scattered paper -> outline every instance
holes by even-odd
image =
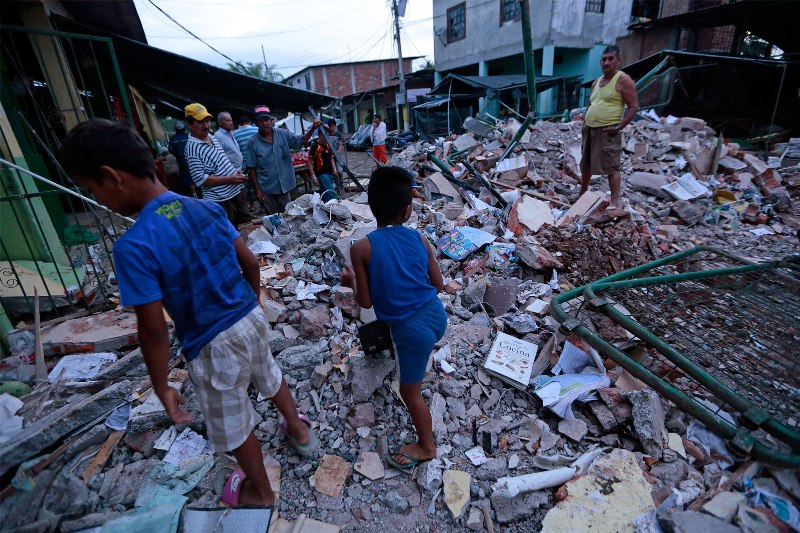
[[[578,374],[583,373],[585,369],[589,367],[596,368],[599,373],[605,373],[605,367],[603,366],[601,357],[594,349],[586,345],[579,339],[571,336],[564,344],[564,347],[557,363],[553,366],[552,373],[556,375],[561,374]],[[579,345],[584,346],[585,350],[578,346]]]
[[[62,357],[48,375],[48,381],[52,383],[60,376],[66,379],[90,379],[96,377],[104,367],[116,361],[118,357],[112,353],[103,352],[75,355],[69,355]]]
[[[749,230],[752,233],[757,236],[773,235],[776,233],[770,229],[761,227],[753,229]]]
[[[17,398],[7,393],[5,393],[0,396],[0,442],[4,442],[10,439],[17,433],[22,430],[23,422],[23,418],[15,414],[23,407],[24,403]]]
[[[280,248],[271,241],[258,241],[249,245],[249,250],[255,254],[272,254],[276,253]]]
[[[479,466],[489,461],[483,448],[479,446],[476,446],[464,452],[474,466]]]
[[[172,444],[163,461],[168,463],[179,464],[183,463],[203,453],[207,447],[207,443],[206,439],[189,428],[186,428],[176,439]]]
[[[610,386],[610,380],[605,374],[587,374],[564,374],[550,378],[543,375],[544,381],[535,393],[543,401],[543,405],[564,419],[571,420],[575,418],[572,409],[573,401],[585,401],[592,397],[592,392],[597,389]]]
[[[451,230],[448,234],[436,241],[436,245],[444,254],[452,259],[459,261],[465,259],[470,255],[489,243],[494,242],[495,236],[476,228],[465,226]]]
[[[172,425],[168,429],[164,431],[161,435],[156,441],[154,445],[154,449],[163,450],[168,450],[177,437],[177,431],[176,426]]]
[[[515,387],[521,389],[525,389],[529,383],[533,365],[538,350],[538,346],[503,333],[498,333],[484,365],[485,370]]]
[[[304,281],[299,281],[296,289],[297,301],[308,300],[316,300],[316,294],[323,291],[330,290],[330,286],[323,284],[307,283]]]
[[[687,173],[680,177],[676,181],[662,186],[661,188],[677,199],[680,200],[689,200],[705,196],[710,194],[710,190],[704,185],[693,177],[691,174]]]

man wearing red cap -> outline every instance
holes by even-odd
[[[291,156],[291,149],[300,149],[310,138],[314,130],[321,125],[321,121],[315,120],[312,126],[302,136],[294,134],[283,128],[273,128],[274,117],[268,106],[260,105],[254,109],[254,115],[258,129],[258,134],[253,136],[242,151],[245,157],[244,164],[250,178],[256,184],[255,191],[257,199],[265,203],[269,215],[285,211],[286,205],[290,200],[290,191],[297,187]]]

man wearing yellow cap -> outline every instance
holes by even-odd
[[[621,140],[620,132],[633,118],[638,110],[638,102],[635,84],[629,76],[618,69],[621,63],[620,49],[615,46],[608,46],[603,51],[600,62],[603,75],[594,82],[591,89],[590,104],[585,117],[581,164],[582,177],[580,195],[588,191],[591,175],[608,175],[611,196],[610,207],[615,209],[619,207]],[[628,109],[623,115],[625,105]]]
[[[192,180],[196,186],[201,187],[204,199],[216,202],[224,209],[230,221],[234,226],[249,221],[249,208],[244,184],[248,178],[238,169],[233,166],[218,141],[210,133],[211,114],[200,103],[191,103],[184,108],[186,120],[190,133],[185,149],[185,154]]]

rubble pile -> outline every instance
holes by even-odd
[[[432,414],[439,456],[418,466],[410,478],[383,463],[391,447],[414,439],[413,425],[400,397],[392,354],[365,355],[358,340],[358,327],[375,319],[372,309],[360,309],[351,290],[338,284],[352,244],[376,227],[364,193],[322,204],[318,195],[304,195],[287,204],[287,211],[241,229],[244,238],[261,263],[262,304],[271,326],[270,343],[301,411],[310,417],[322,443],[318,458],[302,459],[286,444],[277,412],[266,398],[251,394],[261,420],[255,431],[267,456],[281,521],[313,519],[349,531],[464,531],[598,531],[780,531],[797,530],[800,483],[796,474],[736,458],[703,426],[575,336],[565,338],[549,311],[552,298],[561,292],[697,244],[718,244],[750,257],[781,257],[797,250],[799,170],[779,169],[721,139],[699,119],[646,118],[626,127],[623,162],[624,204],[613,211],[602,193],[590,191],[578,198],[581,123],[541,123],[525,128],[512,120],[494,127],[468,119],[466,134],[409,146],[391,161],[413,172],[421,188],[407,225],[420,231],[436,249],[446,285],[440,298],[448,314],[448,329],[431,358],[422,390]],[[188,426],[173,427],[151,389],[141,352],[129,343],[112,346],[109,357],[90,357],[77,340],[68,351],[45,343],[51,376],[36,383],[29,354],[3,363],[0,430],[0,471],[6,487],[0,508],[7,529],[76,531],[104,524],[109,532],[142,515],[167,528],[192,508],[217,506],[220,476],[234,459],[212,455],[205,446],[204,425],[176,342],[170,362],[170,383],[184,394],[193,420]],[[519,377],[491,364],[501,339],[529,356]],[[594,315],[592,321],[604,338],[629,351],[642,350],[637,341]],[[132,316],[124,309],[106,313],[114,321]],[[51,368],[62,361],[73,361],[57,372]],[[605,187],[605,180],[595,179],[591,188]]]

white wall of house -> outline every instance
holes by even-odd
[[[491,1],[483,0],[433,0],[434,32],[434,55],[437,71],[447,71],[470,65],[523,53],[521,22],[517,21],[501,23],[502,0]],[[549,45],[557,47],[589,49],[600,43],[614,43],[617,37],[626,34],[631,12],[632,0],[604,0],[602,13],[586,12],[587,3],[594,0],[529,0],[530,4],[533,49],[537,50]],[[461,4],[465,5],[466,34],[463,39],[448,43],[447,10]]]

